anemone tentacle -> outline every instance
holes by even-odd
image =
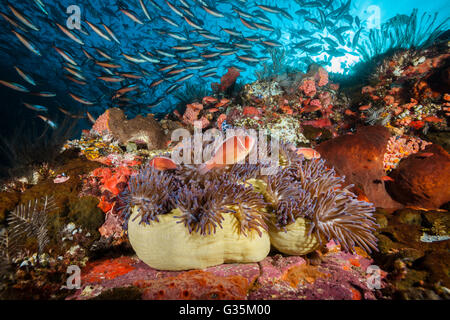
[[[128,221],[131,215],[133,208],[137,207],[138,214],[134,219],[140,218],[140,223],[145,223],[150,224],[151,220],[158,222],[158,215],[170,212],[173,208],[173,197],[178,187],[176,182],[172,176],[162,171],[158,171],[147,165],[141,169],[139,173],[130,177],[128,184],[124,191],[119,196],[120,202],[124,204],[122,215],[124,222],[124,229],[126,230],[128,225]]]

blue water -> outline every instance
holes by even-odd
[[[19,92],[2,86],[0,90],[5,108],[19,108],[19,117],[26,117],[39,122],[38,111],[25,108],[23,102],[41,105],[49,109],[44,115],[57,125],[64,115],[63,111],[76,115],[86,116],[86,110],[94,119],[109,107],[121,107],[130,115],[145,113],[163,114],[174,110],[178,102],[175,95],[183,93],[187,84],[211,90],[211,83],[220,82],[220,78],[232,65],[241,69],[240,81],[247,83],[256,80],[255,71],[261,70],[263,63],[271,64],[270,48],[259,43],[241,39],[252,36],[277,41],[277,50],[285,50],[284,65],[294,70],[304,71],[311,61],[321,63],[331,72],[350,74],[352,66],[362,59],[357,46],[363,44],[370,29],[376,28],[397,14],[410,14],[413,8],[419,8],[419,16],[424,12],[439,12],[437,23],[450,16],[450,7],[447,0],[419,1],[404,0],[390,1],[350,1],[342,17],[331,19],[325,27],[308,22],[305,17],[321,20],[320,10],[327,15],[346,5],[346,0],[329,1],[293,0],[286,1],[194,0],[169,0],[174,7],[200,28],[192,27],[185,19],[170,8],[166,1],[154,0],[156,7],[148,0],[142,0],[151,20],[147,18],[139,0],[117,1],[66,0],[60,1],[40,0],[12,1],[12,6],[39,30],[34,30],[19,20],[4,1],[0,6],[0,11],[16,22],[20,27],[13,26],[0,16],[0,48],[1,80],[17,83],[27,88],[30,93]],[[83,44],[78,43],[62,32],[56,24],[66,27],[70,15],[66,10],[71,4],[80,8],[81,30],[70,30]],[[219,42],[230,45],[237,42],[249,45],[249,50],[241,49],[234,54],[208,58],[200,57],[206,52],[222,52],[214,48]],[[325,51],[330,45],[322,40],[325,36],[336,41],[332,30],[349,25],[349,30],[343,33],[343,43],[339,43],[340,57],[335,57]],[[245,26],[234,7],[251,16],[244,19],[251,23],[258,22],[275,29],[275,31],[253,30]],[[116,72],[137,74],[141,79],[127,78],[119,83],[110,83],[97,78],[103,76],[116,76]],[[211,45],[206,48],[196,47],[189,53],[173,50],[174,46],[189,46],[196,41],[210,41]],[[168,76],[168,71],[186,67],[198,67],[198,69],[188,69],[152,88],[149,85]],[[319,46],[320,50],[310,53],[294,46],[305,39],[313,39],[305,47]],[[111,98],[117,94],[117,89],[132,85],[138,88],[123,95],[123,101]],[[256,5],[277,6],[293,18],[280,13],[269,13]],[[26,48],[12,31],[24,35],[35,48],[35,52]],[[122,54],[143,60],[139,53],[150,59],[159,59],[159,63],[147,61],[140,63],[128,61]],[[15,70],[14,65],[33,78],[37,85],[33,86],[22,78]],[[250,56],[261,60],[251,65],[239,60],[237,56]],[[52,46],[63,49],[76,64],[68,63]],[[195,32],[199,28],[221,39],[210,40]],[[242,33],[242,37],[232,37],[222,30],[228,28]],[[106,62],[120,66],[120,68],[103,68],[94,61]],[[100,36],[87,24],[86,19],[111,40],[109,41]],[[48,92],[56,93],[56,97],[37,97],[31,93]],[[188,40],[175,40],[164,32],[174,32]],[[135,21],[118,9],[125,9],[132,13],[142,24]],[[225,17],[217,17],[205,11],[204,5]],[[174,26],[162,20],[160,16],[167,16],[179,26]],[[295,36],[294,31],[307,30],[308,36]],[[179,64],[165,72],[158,70],[173,63]],[[209,78],[201,77],[212,68],[218,68],[208,74],[217,73]],[[360,38],[356,46],[351,43],[360,29]],[[102,25],[107,25],[117,39],[117,43]],[[185,62],[183,58],[203,59],[201,62]],[[160,54],[157,49],[177,56],[172,58]],[[254,16],[259,13],[270,20],[265,22]],[[184,2],[194,17],[181,9]],[[90,104],[81,103],[72,98],[70,93]],[[167,89],[178,84],[179,88],[167,94]],[[176,81],[192,73],[193,77],[185,81]],[[108,55],[111,59],[104,57],[97,49]],[[67,79],[67,75],[75,79],[78,83]],[[83,49],[94,59],[89,59]],[[302,14],[296,14],[300,10],[304,10]]]

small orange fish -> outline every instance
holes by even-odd
[[[250,136],[234,136],[227,139],[217,148],[212,158],[201,165],[199,170],[201,174],[204,174],[210,170],[216,167],[222,167],[228,164],[232,164],[236,163],[245,159],[247,155],[251,152],[256,143],[256,139]]]
[[[231,101],[228,99],[222,98],[224,99],[221,99],[219,103],[215,106],[218,108],[222,107],[226,105]]]
[[[424,117],[423,120],[427,122],[431,122],[436,123],[443,122],[444,120],[439,118],[435,116],[427,116],[429,117]]]
[[[350,116],[354,116],[357,114],[349,109],[346,109],[344,113],[346,113],[344,114]]]
[[[311,148],[298,148],[295,152],[299,155],[303,155],[307,160],[316,159],[320,159],[321,157],[320,153],[315,150]]]
[[[202,103],[208,105],[206,104],[211,104],[216,103],[219,101],[215,98],[210,96],[207,96],[202,99]]]
[[[308,113],[317,111],[321,109],[323,107],[320,105],[309,105],[305,107],[301,110],[301,113],[305,113],[304,112]]]
[[[217,108],[213,108],[206,110],[210,113],[214,113],[219,111],[219,109]]]
[[[360,107],[359,108],[360,112],[361,111],[367,110],[371,108],[371,107],[370,103],[369,105],[364,105]]]
[[[393,182],[396,181],[392,178],[388,176],[384,176],[379,180],[385,181],[389,181]]]
[[[177,168],[177,166],[175,162],[171,159],[166,157],[154,157],[149,163],[149,165],[156,169],[161,171],[168,170],[172,170]]]
[[[427,152],[425,153],[420,153],[416,155],[420,157],[427,158],[432,157],[434,154],[435,153]]]

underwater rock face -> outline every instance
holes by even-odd
[[[222,264],[238,262],[242,263],[257,262],[265,258],[270,250],[270,240],[267,231],[258,227],[261,232],[260,237],[254,229],[245,236],[239,233],[236,218],[230,214],[223,214],[222,228],[217,228],[212,235],[202,235],[197,232],[189,233],[188,229],[174,218],[183,214],[178,210],[174,209],[172,213],[158,216],[158,222],[152,221],[150,225],[144,223],[140,224],[140,220],[135,211],[131,216],[128,223],[128,234],[130,242],[139,258],[153,268],[164,270],[180,270],[199,269]]]
[[[75,300],[104,299],[175,299],[191,300],[196,299],[211,300],[228,299],[252,300],[259,299],[325,299],[329,300],[348,299],[358,300],[380,298],[380,290],[371,290],[368,286],[366,270],[374,261],[364,256],[338,251],[334,243],[330,243],[321,263],[317,266],[309,264],[304,258],[296,256],[285,256],[278,254],[267,257],[258,263],[234,264],[224,264],[200,270],[184,271],[161,271],[153,269],[135,257],[124,256],[113,259],[105,259],[88,264],[82,271],[82,287],[67,299]],[[381,288],[385,286],[382,279]],[[382,270],[381,277],[385,276]]]
[[[338,175],[345,176],[345,180],[346,184],[354,184],[357,188],[361,189],[368,198],[376,207],[393,208],[397,208],[401,206],[400,204],[391,199],[384,186],[384,181],[379,180],[385,175],[383,164],[383,158],[390,136],[389,130],[381,126],[360,127],[355,134],[347,134],[321,143],[316,149],[326,161],[327,166],[334,167]]]
[[[325,256],[323,262],[318,266],[313,266],[301,261],[289,260],[290,259],[302,259],[298,257],[284,257],[277,255],[273,257],[269,257],[260,263],[261,269],[261,275],[258,279],[256,285],[257,289],[249,293],[248,300],[255,300],[278,299],[302,300],[373,300],[380,296],[378,292],[369,288],[365,278],[367,267],[371,264],[371,260],[358,255],[340,252],[331,252]]]
[[[118,108],[110,108],[101,117],[107,116],[107,120],[103,120],[105,126],[98,126],[105,129],[99,131],[107,131],[116,139],[118,139],[121,145],[127,145],[128,142],[138,142],[146,144],[149,150],[160,149],[164,148],[168,140],[161,126],[150,114],[145,117],[139,115],[129,121],[126,117],[124,111]]]
[[[375,264],[384,270],[390,271],[387,277],[389,285],[383,289],[383,293],[396,299],[434,299],[449,298],[448,292],[441,287],[450,287],[450,267],[448,262],[450,257],[449,249],[450,241],[444,239],[449,234],[450,226],[450,221],[448,217],[448,212],[438,211],[430,211],[407,209],[402,209],[390,214],[379,209],[376,214],[377,221],[384,221],[378,230],[379,246],[380,251],[373,254]],[[425,235],[429,235],[437,239],[439,235],[443,240],[424,241]]]
[[[421,152],[411,155],[407,158],[402,160],[397,168],[393,170],[390,176],[394,179],[394,182],[387,182],[386,186],[388,191],[394,199],[403,204],[408,205],[413,205],[425,208],[433,209],[438,208],[450,201],[450,155],[439,145],[434,144],[428,146]]]
[[[145,290],[142,296],[142,300],[171,300],[175,299],[192,300],[242,300],[246,298],[248,287],[248,281],[243,277],[239,275],[232,275],[225,277],[218,277],[211,273],[199,270],[193,270],[174,277],[169,277],[153,281]]]

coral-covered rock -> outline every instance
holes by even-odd
[[[308,264],[304,258],[296,256],[285,257],[279,254],[268,257],[259,263],[241,264],[225,264],[200,270],[194,270],[181,272],[155,270],[134,257],[122,257],[111,259],[104,259],[89,263],[82,271],[82,287],[67,299],[83,300],[88,299],[101,299],[109,296],[108,291],[121,289],[125,292],[133,292],[134,299],[233,299],[375,299],[379,294],[378,290],[371,290],[369,286],[367,268],[373,261],[361,255],[344,253],[338,250],[334,243],[328,244],[329,251],[324,256],[319,266]],[[384,287],[383,279],[385,274],[381,271],[381,287]]]
[[[317,92],[316,88],[315,83],[314,81],[309,79],[305,79],[299,87],[299,90],[303,92],[306,96],[311,97],[315,96],[316,92]]]
[[[417,206],[425,208],[438,208],[450,201],[450,190],[449,186],[450,176],[450,156],[443,148],[438,145],[429,145],[422,151],[412,155],[401,161],[399,165],[390,175],[395,181],[387,183],[387,189],[394,199],[404,204]]]
[[[183,121],[184,123],[189,125],[193,125],[195,121],[197,121],[201,110],[203,110],[203,105],[199,103],[191,103],[186,106],[186,110],[184,114],[183,115]]]
[[[115,259],[107,259],[89,263],[83,271],[82,278],[83,283],[96,283],[100,282],[104,280],[111,280],[128,273],[134,269],[132,263],[134,262],[131,258],[127,257],[122,257]]]
[[[110,112],[106,111],[96,119],[95,123],[93,124],[92,129],[93,130],[98,134],[101,135],[109,133],[110,131],[108,123],[109,121],[109,113]]]
[[[119,195],[119,194],[123,189],[126,185],[128,179],[132,172],[129,168],[125,166],[121,166],[113,170],[109,168],[103,168],[103,167],[95,169],[92,173],[93,176],[100,178],[101,185],[103,190],[107,190],[115,196]]]
[[[418,152],[426,147],[430,143],[419,138],[411,136],[392,136],[389,140],[386,153],[384,155],[384,165],[386,172],[396,168],[400,160],[410,155]]]
[[[382,210],[377,210],[377,221],[383,221],[377,233],[380,251],[372,255],[376,264],[384,270],[390,270],[388,277],[389,285],[384,291],[390,296],[402,299],[432,299],[439,299],[439,295],[444,298],[449,295],[441,288],[450,286],[450,267],[449,262],[450,242],[447,237],[450,227],[448,212],[436,211],[413,210],[409,208],[396,211],[392,213],[387,213]]]
[[[332,248],[324,257],[319,266],[314,266],[305,262],[305,260],[299,257],[283,257],[279,255],[268,257],[260,263],[261,269],[261,275],[257,281],[255,290],[251,290],[248,299],[252,300],[271,299],[312,300],[322,299],[325,300],[351,300],[376,299],[378,293],[369,287],[369,283],[367,280],[367,267],[372,264],[371,260],[356,254],[345,253]],[[385,285],[380,278],[380,288]]]
[[[350,134],[338,137],[334,139],[323,142],[316,149],[326,161],[327,165],[334,168],[339,175],[344,176],[346,184],[353,184],[364,192],[367,197],[376,207],[395,208],[401,206],[391,199],[389,195],[385,190],[384,183],[381,179],[385,174],[383,164],[383,160],[390,134],[387,128],[379,126],[372,126],[370,127],[362,127],[354,134]]]
[[[315,76],[315,80],[317,81],[317,85],[320,87],[325,86],[327,83],[328,85],[328,73],[323,67],[319,67],[317,72]]]
[[[217,126],[220,130],[222,127],[222,125],[225,120],[226,122],[227,116],[226,114],[222,114],[218,117],[217,122]]]
[[[290,256],[284,257],[278,253],[277,255],[268,257],[259,263],[260,264],[261,272],[260,276],[258,279],[258,284],[261,285],[273,284],[279,281],[279,279],[283,278],[288,270],[293,267],[302,265],[306,264],[306,260],[304,258],[297,256]]]
[[[246,298],[249,285],[247,280],[243,277],[238,275],[232,275],[225,277],[219,277],[211,273],[199,270],[195,270],[186,272],[174,277],[169,277],[150,282],[143,294],[143,299],[156,300],[154,299],[175,300],[242,300]]]
[[[149,150],[158,149],[163,149],[168,141],[168,140],[163,130],[158,122],[150,114],[145,117],[139,115],[132,119],[127,119],[123,111],[118,108],[112,108],[105,111],[105,114],[100,117],[98,125],[96,125],[96,131],[98,130],[102,131],[104,127],[107,128],[109,133],[123,145],[126,145],[130,142],[137,142],[146,144]]]

